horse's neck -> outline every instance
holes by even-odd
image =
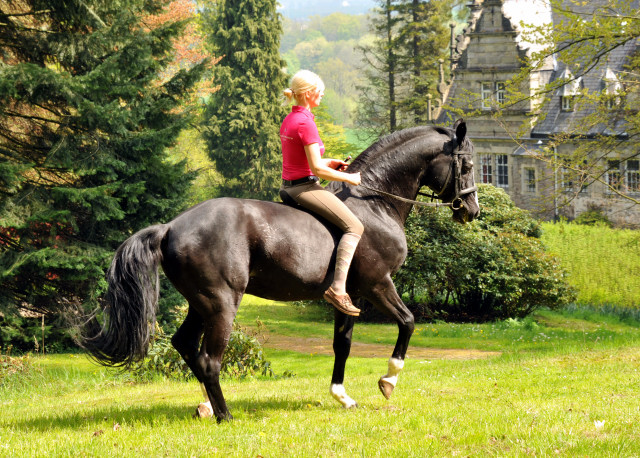
[[[393,216],[398,219],[403,225],[413,205],[397,199],[379,194],[372,190],[377,190],[407,199],[413,200],[418,196],[420,176],[424,171],[416,159],[406,158],[396,158],[392,161],[388,161],[382,164],[374,164],[361,170],[362,183],[366,188],[362,186],[358,188],[360,195],[379,196],[384,203],[383,207]]]

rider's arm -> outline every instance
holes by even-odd
[[[349,183],[356,186],[360,184],[360,173],[347,173],[341,172],[332,167],[336,165],[343,165],[343,161],[339,161],[332,159],[322,159],[318,142],[303,146],[311,171],[320,178],[332,181],[341,181]]]

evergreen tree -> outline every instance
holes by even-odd
[[[0,6],[0,217],[0,307],[9,310],[17,306],[49,312],[70,304],[92,305],[104,287],[103,275],[114,250],[126,237],[144,226],[170,219],[181,207],[190,178],[184,171],[184,165],[169,162],[165,153],[187,121],[189,115],[179,108],[181,99],[201,76],[205,62],[160,81],[157,76],[172,59],[172,39],[182,32],[185,22],[171,22],[149,30],[142,17],[162,12],[163,0],[121,0],[110,2],[95,0],[5,0]]]
[[[399,105],[399,111],[403,113],[403,127],[426,124],[430,119],[428,111],[428,94],[438,97],[436,90],[439,76],[439,69],[438,60],[448,58],[447,50],[449,42],[449,23],[452,17],[453,0],[403,0],[398,7],[400,19],[397,42],[400,55],[399,71],[404,89]]]
[[[371,32],[377,37],[372,45],[361,48],[365,63],[364,73],[367,81],[364,87],[360,87],[360,105],[358,109],[358,123],[375,137],[409,126],[425,124],[430,119],[427,108],[428,94],[437,95],[436,90],[438,79],[438,60],[446,58],[449,35],[448,24],[452,16],[453,0],[380,0],[379,7],[375,10],[371,25]]]
[[[371,31],[376,37],[373,44],[359,48],[363,56],[364,64],[364,76],[366,80],[365,86],[359,86],[360,100],[357,115],[357,123],[370,137],[375,138],[392,132],[397,129],[397,103],[396,99],[397,85],[397,69],[399,57],[397,49],[397,26],[399,19],[397,12],[397,0],[379,0],[379,7],[375,9],[371,22]]]
[[[281,94],[288,83],[283,69],[286,65],[279,55],[280,36],[282,32],[280,16],[276,11],[276,0],[205,0],[203,15],[203,28],[211,51],[222,59],[215,66],[214,77],[220,88],[210,97],[205,110],[204,136],[217,169],[226,180],[220,192],[231,196],[273,199],[279,187],[281,164],[279,127],[286,114]]]

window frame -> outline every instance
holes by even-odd
[[[495,157],[496,172],[495,175],[496,181],[495,186],[506,190],[509,189],[509,162],[507,154],[496,154]],[[504,160],[504,163],[501,161]]]
[[[564,112],[570,112],[574,111],[574,105],[573,100],[574,96],[570,96],[565,95],[561,96],[561,110]]]
[[[492,110],[493,92],[493,82],[481,82],[481,106],[483,110]]]
[[[522,168],[523,172],[522,176],[523,182],[523,192],[530,194],[536,194],[538,189],[537,185],[536,172],[536,167],[526,166]]]

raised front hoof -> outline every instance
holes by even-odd
[[[387,400],[390,399],[392,393],[394,389],[393,385],[387,381],[381,378],[378,382],[378,384],[379,388],[383,395]]]

